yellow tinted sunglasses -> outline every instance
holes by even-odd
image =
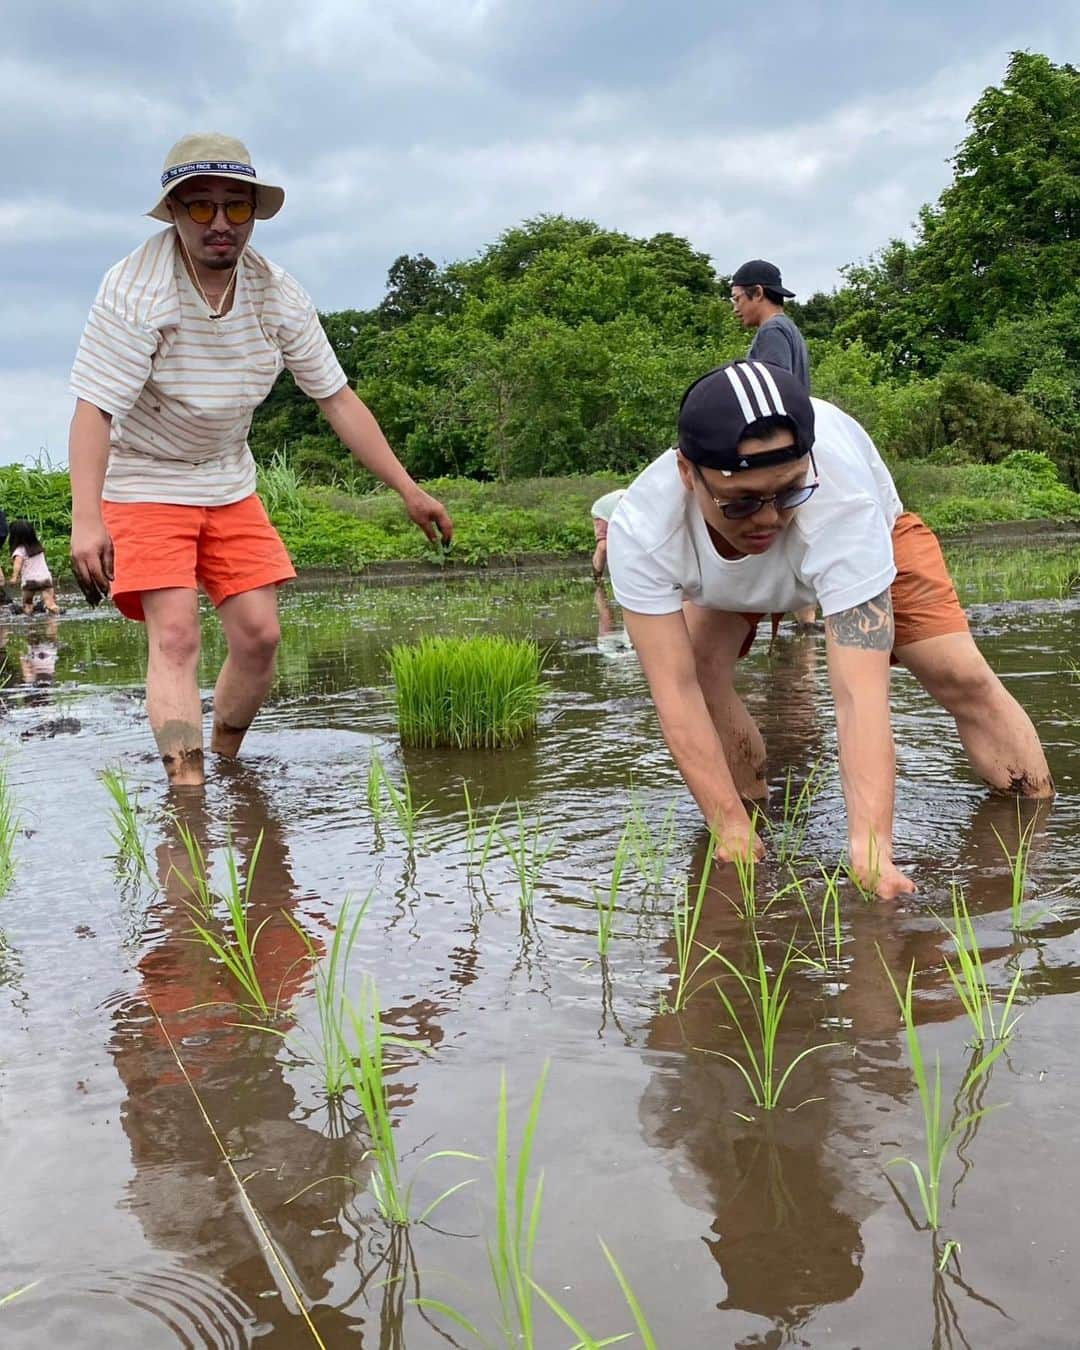
[[[184,207],[192,221],[202,226],[211,223],[215,217],[219,208],[223,210],[227,220],[234,225],[242,225],[248,223],[254,215],[255,205],[252,201],[239,199],[218,203],[208,199],[178,200],[180,205]]]

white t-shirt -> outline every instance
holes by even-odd
[[[685,599],[706,608],[735,612],[785,612],[818,603],[825,617],[858,605],[887,589],[895,577],[891,531],[903,508],[890,475],[871,439],[858,423],[831,403],[813,398],[816,437],[813,449],[821,485],[808,502],[796,510],[789,526],[767,552],[727,561],[717,553],[695,500],[680,479],[675,449],[667,450],[638,476],[618,505],[608,528],[608,559],[615,596],[624,609],[641,614],[677,613]],[[807,480],[813,475],[807,459]]]
[[[110,453],[102,498],[116,502],[159,502],[203,506],[232,504],[255,490],[255,465],[246,441],[254,410],[268,394],[284,365],[304,392],[314,398],[330,397],[348,382],[308,296],[290,275],[247,247],[237,268],[233,303],[227,315],[214,319],[194,289],[180,256],[174,227],[155,235],[107,273],[90,313],[73,369],[70,391],[111,415]]]

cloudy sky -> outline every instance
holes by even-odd
[[[0,108],[5,170],[0,202],[0,462],[66,456],[67,374],[85,315],[104,271],[159,226],[147,220],[166,148],[189,130],[222,130],[246,140],[261,176],[286,185],[289,200],[280,217],[257,228],[255,245],[296,274],[322,309],[370,306],[381,297],[387,267],[399,253],[422,251],[441,261],[474,254],[511,224],[542,211],[579,215],[641,236],[667,229],[686,236],[726,271],[752,255],[775,259],[800,297],[837,283],[837,269],[907,230],[921,202],[933,199],[949,179],[948,157],[965,132],[964,117],[984,86],[1000,81],[1010,49],[1027,48],[1064,62],[1080,51],[1080,7],[1072,0],[878,0],[777,0],[757,6],[714,0],[193,0],[177,7],[136,0],[6,0],[0,55]]]

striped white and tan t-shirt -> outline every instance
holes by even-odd
[[[152,238],[107,272],[90,313],[72,371],[71,392],[111,415],[111,442],[103,498],[117,502],[149,501],[203,506],[229,504],[250,495],[255,490],[255,465],[247,442],[253,411],[266,398],[283,366],[289,369],[302,391],[314,398],[330,397],[348,382],[307,295],[291,276],[248,247],[240,259],[232,309],[215,320],[195,290],[181,259],[172,226]]]

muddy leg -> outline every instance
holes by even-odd
[[[1048,798],[1054,796],[1054,784],[1037,732],[1025,711],[994,674],[968,633],[956,633],[912,643],[896,649],[897,660],[911,671],[936,701],[951,713],[973,769],[991,788],[1032,798]]]
[[[149,650],[147,674],[147,709],[150,722],[170,783],[176,786],[198,786],[204,782],[202,715],[197,677],[200,637],[196,592],[182,587],[143,592]]]
[[[271,686],[280,636],[277,606],[277,588],[271,585],[227,598],[218,608],[228,644],[228,655],[215,687],[211,751],[230,757],[237,755],[243,739]]]

